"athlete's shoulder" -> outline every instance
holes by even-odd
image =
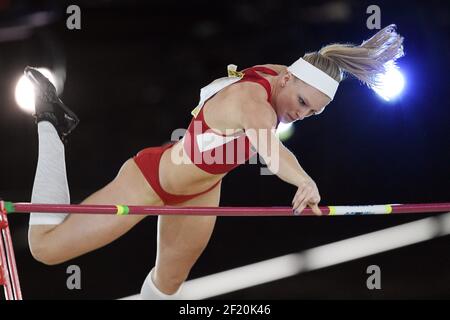
[[[250,126],[256,127],[271,127],[276,125],[277,120],[277,116],[275,111],[271,105],[268,101],[265,93],[257,90],[251,91],[252,90],[242,93],[242,98],[239,104],[239,109],[241,116],[242,125],[246,128]]]
[[[242,101],[252,100],[253,101],[265,101],[267,98],[267,94],[265,89],[260,84],[253,82],[247,81],[245,82],[239,82],[230,87],[229,94]]]
[[[267,100],[267,95],[271,93],[266,91],[271,89],[266,87],[265,85],[261,85],[261,81],[243,81],[235,84],[235,90],[242,98],[260,101],[262,99]],[[286,70],[288,68],[282,65],[268,64],[262,65],[256,65],[251,68],[261,67],[269,69],[279,74]],[[260,75],[267,80],[270,81],[270,78],[274,76],[273,74],[264,75],[263,70],[257,70]]]

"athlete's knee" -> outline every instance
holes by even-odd
[[[64,262],[59,259],[55,252],[49,244],[46,238],[48,233],[52,230],[54,226],[45,226],[37,225],[30,227],[28,236],[29,240],[29,246],[31,254],[35,260],[47,265],[54,265]]]
[[[29,243],[30,251],[33,258],[37,261],[42,263],[46,265],[55,265],[61,262],[56,259],[56,258],[51,252],[48,247],[46,247],[41,241],[34,239],[36,240],[30,240]]]

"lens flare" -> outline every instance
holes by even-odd
[[[28,113],[34,113],[35,109],[35,97],[33,84],[23,74],[18,81],[15,90],[15,97],[17,105],[23,110]],[[45,68],[37,68],[43,75],[49,79],[52,84],[56,86],[56,80],[52,72]]]
[[[403,75],[397,67],[393,65],[388,65],[386,73],[382,74],[377,77],[379,85],[373,89],[377,94],[385,100],[390,101],[394,99],[399,96],[402,92],[404,88],[405,84],[405,79]]]

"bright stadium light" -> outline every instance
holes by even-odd
[[[16,102],[21,109],[28,113],[34,113],[35,109],[35,101],[34,88],[32,84],[23,74],[18,81],[15,90],[15,96]],[[38,68],[38,70],[52,82],[56,87],[56,80],[52,72],[45,68]]]
[[[277,128],[276,133],[280,140],[283,141],[287,140],[288,139],[293,135],[294,131],[294,127],[292,123],[284,124],[286,123],[280,123]]]
[[[398,68],[393,65],[389,65],[387,69],[386,73],[382,74],[378,76],[379,85],[373,89],[380,97],[382,97],[384,100],[389,101],[395,98],[400,95],[404,88],[405,84],[405,80],[403,75]]]

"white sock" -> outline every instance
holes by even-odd
[[[64,145],[60,139],[54,126],[49,121],[40,121],[38,124],[38,133],[39,139],[38,160],[31,201],[33,203],[70,204],[70,196],[66,173]],[[29,225],[54,225],[62,223],[67,215],[63,213],[59,214],[31,213]]]
[[[177,292],[171,295],[165,294],[160,291],[155,285],[152,279],[153,271],[154,273],[154,267],[149,273],[146,278],[143,284],[141,289],[140,296],[141,300],[178,300],[181,298],[180,295],[181,287],[179,288]]]

